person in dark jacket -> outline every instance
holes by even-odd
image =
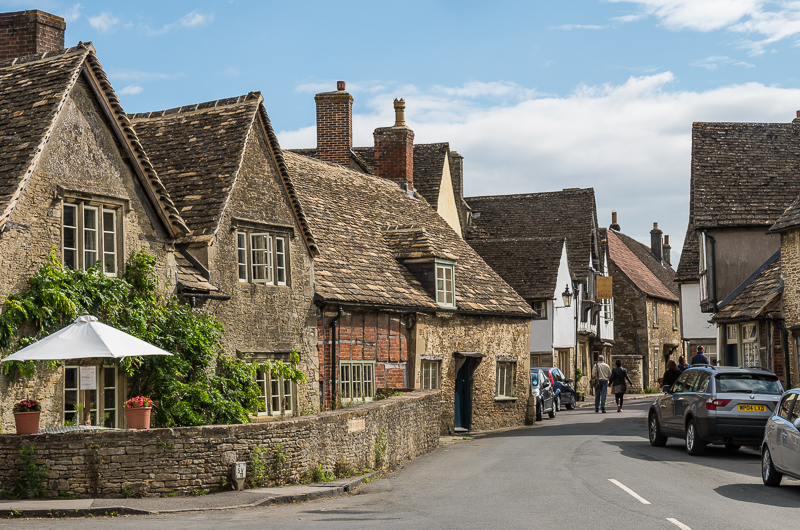
[[[681,374],[681,372],[677,366],[674,360],[669,360],[667,364],[666,370],[662,379],[663,390],[666,392],[669,390]]]
[[[689,368],[689,364],[686,361],[684,356],[680,356],[679,359],[677,367],[682,372]]]
[[[612,388],[612,392],[614,393],[617,406],[618,412],[622,412],[624,395],[627,389],[626,381],[632,385],[633,384],[628,375],[627,370],[623,367],[620,358],[615,361],[615,367],[611,372],[611,376],[609,382]]]

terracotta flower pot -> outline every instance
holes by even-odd
[[[16,428],[17,435],[26,435],[38,433],[39,429],[39,425],[40,411],[32,411],[30,412],[16,412],[14,413]]]
[[[151,407],[138,407],[136,408],[126,408],[125,411],[129,430],[130,429],[149,429],[150,425],[150,421]]]

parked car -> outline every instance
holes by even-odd
[[[576,408],[577,398],[577,394],[572,384],[573,380],[566,378],[559,368],[551,367],[540,367],[550,378],[552,384],[557,388],[556,382],[560,383],[561,392],[556,401],[556,409],[560,411],[562,402],[568,410],[572,410]]]
[[[785,474],[800,480],[800,398],[800,389],[791,389],[782,396],[776,412],[771,416],[767,422],[761,450],[762,454],[762,479],[764,484],[768,486],[779,486]]]
[[[686,451],[692,455],[702,455],[708,444],[721,444],[732,450],[737,450],[743,445],[759,446],[764,437],[764,430],[768,420],[777,407],[783,388],[778,378],[770,371],[760,368],[745,368],[702,366],[691,368],[683,372],[670,389],[652,403],[648,413],[648,427],[650,444],[654,446],[664,446],[670,436],[685,438]]]
[[[548,374],[539,368],[532,368],[530,372],[531,382],[531,393],[536,399],[536,421],[542,421],[544,413],[547,413],[550,418],[554,418],[556,414],[556,406],[553,385]]]

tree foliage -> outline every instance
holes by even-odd
[[[6,356],[69,324],[85,310],[105,323],[174,354],[170,356],[129,357],[119,361],[130,379],[130,395],[146,395],[154,400],[153,418],[156,425],[166,427],[211,424],[246,423],[249,414],[257,412],[260,392],[254,378],[257,365],[226,356],[221,343],[223,328],[213,315],[192,309],[160,291],[154,257],[142,251],[134,252],[127,261],[123,277],[111,278],[101,272],[99,263],[86,271],[64,268],[53,253],[30,280],[27,292],[10,296],[5,303],[5,311],[0,317],[0,354]],[[10,378],[33,376],[37,366],[51,369],[57,362],[2,362],[3,373]],[[264,368],[279,370],[284,378],[299,382],[306,379],[297,368],[298,357],[294,354],[290,362]]]

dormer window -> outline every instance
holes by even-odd
[[[436,260],[435,266],[436,272],[436,300],[439,305],[443,307],[455,307],[455,290],[454,273],[455,263],[442,260]]]

